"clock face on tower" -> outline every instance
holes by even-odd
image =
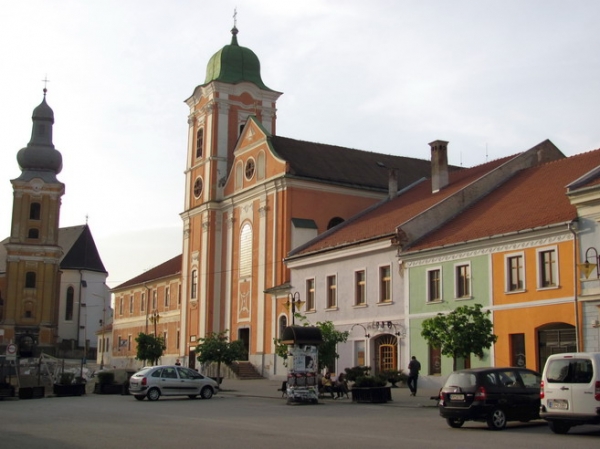
[[[198,199],[202,193],[203,187],[203,182],[201,178],[197,178],[194,184],[194,186],[193,190],[195,198]]]

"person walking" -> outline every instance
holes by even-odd
[[[419,372],[421,368],[420,362],[417,360],[415,356],[412,356],[410,363],[409,361],[408,369],[409,371],[407,384],[412,396],[416,396],[417,390],[417,384],[418,380]]]

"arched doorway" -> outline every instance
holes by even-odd
[[[34,340],[32,336],[27,334],[20,337],[18,347],[19,345],[19,357],[24,358],[34,357]]]
[[[538,352],[539,356],[538,365],[538,371],[542,370],[548,357],[552,354],[571,352],[576,352],[576,331],[574,326],[566,323],[551,323],[538,329]]]
[[[374,343],[375,355],[374,365],[372,367],[372,374],[377,374],[385,371],[398,369],[398,341],[397,337],[391,334],[382,334],[375,339]]]

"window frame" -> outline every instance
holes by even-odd
[[[367,297],[366,299],[367,291],[366,286],[367,284],[366,269],[361,269],[354,271],[354,307],[362,307],[367,305]]]
[[[315,311],[316,309],[316,288],[315,277],[309,278],[305,280],[305,284],[306,312]]]
[[[327,291],[326,296],[326,309],[329,310],[337,309],[337,274],[333,274],[331,275],[327,275],[326,280]]]
[[[204,137],[204,126],[203,128],[202,126],[197,128],[196,135],[196,159],[199,159],[203,157]]]
[[[195,300],[197,297],[197,269],[195,268],[191,271],[190,294],[190,299]]]
[[[470,261],[458,263],[454,265],[454,287],[455,299],[472,299],[472,271],[471,262]],[[462,273],[458,272],[465,267],[467,271],[465,280],[462,279],[463,277]]]
[[[391,264],[380,266],[378,270],[379,278],[379,289],[378,302],[382,304],[387,304],[392,302],[392,275]],[[387,270],[387,276],[385,276],[384,270]]]
[[[505,289],[506,293],[520,293],[526,291],[526,267],[525,263],[526,263],[524,252],[515,252],[513,253],[505,254]],[[517,266],[517,272],[520,278],[522,284],[520,287],[517,283],[515,288],[512,288],[513,274],[513,267],[511,263],[512,259],[516,260],[517,259],[521,261],[520,266]]]
[[[442,282],[443,278],[442,276],[443,274],[441,265],[436,267],[431,267],[426,269],[426,280],[425,278],[426,286],[426,303],[429,304],[441,303],[443,300]],[[432,297],[431,284],[431,274],[435,272],[439,274],[437,282],[438,288],[438,296],[434,298]]]
[[[559,288],[560,283],[559,280],[558,251],[558,246],[546,246],[548,247],[537,248],[536,251],[537,285],[537,289],[540,290],[554,289]],[[551,283],[545,285],[547,273],[546,265],[547,263],[544,259],[544,254],[551,254],[549,275]]]

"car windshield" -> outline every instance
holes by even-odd
[[[475,387],[476,383],[476,377],[473,373],[463,372],[455,372],[450,375],[445,383],[445,387],[459,387],[462,389],[469,389]]]

